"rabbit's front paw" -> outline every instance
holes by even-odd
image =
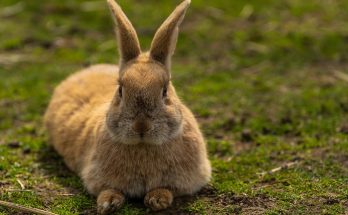
[[[167,189],[156,189],[147,193],[144,199],[144,202],[146,206],[150,208],[154,211],[157,211],[162,210],[167,208],[172,204],[173,200],[173,196],[172,192]]]
[[[111,213],[115,211],[120,208],[124,204],[125,200],[125,198],[123,194],[117,190],[109,189],[110,190],[105,190],[101,192],[98,196],[97,200],[98,214],[102,214],[103,215]]]

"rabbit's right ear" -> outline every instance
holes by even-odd
[[[121,59],[120,66],[122,67],[123,64],[139,56],[141,52],[141,50],[138,38],[135,30],[131,23],[118,4],[113,0],[107,0],[108,4],[113,16],[116,26],[116,31],[119,51]]]

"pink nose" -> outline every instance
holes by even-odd
[[[150,128],[149,122],[146,120],[136,120],[133,124],[132,128],[135,132],[139,133],[142,137]]]

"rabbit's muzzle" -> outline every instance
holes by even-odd
[[[149,131],[151,127],[151,125],[149,121],[145,119],[139,119],[135,120],[135,121],[132,126],[133,131],[137,133],[142,139],[148,130]]]

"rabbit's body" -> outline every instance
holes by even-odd
[[[119,190],[131,197],[141,197],[155,188],[162,187],[171,188],[176,195],[192,194],[208,182],[210,175],[210,165],[206,157],[205,144],[192,114],[185,106],[181,105],[184,120],[182,134],[170,142],[162,145],[125,145],[113,141],[106,127],[106,118],[108,110],[114,95],[118,76],[118,67],[113,65],[94,65],[71,76],[57,87],[45,116],[45,123],[49,133],[51,143],[64,159],[68,167],[79,174],[82,178],[89,192],[96,195],[106,188],[113,188]]]
[[[72,75],[60,84],[55,90],[45,116],[45,125],[48,131],[50,140],[49,141],[64,159],[65,162],[70,169],[78,173],[80,173],[88,156],[95,146],[98,132],[103,124],[103,118],[102,114],[106,112],[112,100],[114,93],[118,75],[118,67],[113,65],[105,65],[92,66]]]
[[[117,25],[118,42],[121,59],[119,67],[112,65],[95,65],[70,76],[57,87],[45,115],[45,124],[48,131],[50,142],[63,158],[69,168],[79,174],[90,193],[97,196],[98,212],[104,214],[108,213],[122,206],[125,200],[125,196],[134,197],[144,197],[145,204],[154,210],[160,210],[169,207],[173,200],[173,196],[192,194],[208,183],[211,173],[211,168],[207,155],[205,143],[196,121],[190,110],[180,101],[170,80],[170,59],[175,47],[178,31],[178,27],[191,0],[186,0],[177,7],[156,33],[149,52],[142,53],[135,30],[119,6],[112,0],[107,0]]]

